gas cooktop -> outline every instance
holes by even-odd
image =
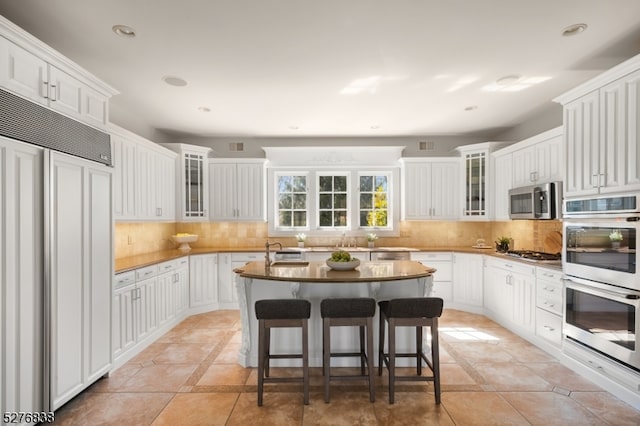
[[[555,262],[559,262],[561,259],[561,253],[548,253],[540,252],[529,250],[509,250],[506,254],[513,257],[519,258],[525,260],[536,261]]]

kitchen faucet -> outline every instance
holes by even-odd
[[[268,243],[270,242],[268,240],[265,244],[265,269],[266,269],[270,268],[271,264],[270,254],[269,250],[271,246],[275,246],[275,245],[279,246],[280,250],[282,250],[282,244],[279,242]]]

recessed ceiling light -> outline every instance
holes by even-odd
[[[201,107],[198,107],[198,111],[207,113],[211,111],[211,109],[207,107],[203,106],[199,106]]]
[[[135,30],[132,28],[128,26],[124,25],[115,25],[112,27],[112,31],[116,34],[120,36],[130,38],[135,37]]]
[[[470,105],[472,106],[468,106],[463,109],[466,111],[471,111],[479,109],[477,105]]]
[[[583,23],[579,23],[581,24],[575,24],[567,27],[563,30],[562,35],[563,36],[568,37],[566,36],[571,36],[579,34],[583,32],[587,29],[587,25]]]
[[[169,85],[178,87],[182,87],[187,85],[187,81],[179,77],[173,76],[164,76],[162,79],[165,83]]]
[[[376,130],[380,128],[381,127],[377,125],[373,125],[369,127],[372,128],[370,129]]]
[[[289,129],[293,130],[297,130],[300,128],[297,126],[289,126]]]

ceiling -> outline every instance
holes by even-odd
[[[314,2],[301,0],[0,0],[0,13],[120,91],[111,101],[111,120],[124,127],[128,122],[176,135],[212,137],[219,136],[283,137],[300,136],[392,136],[473,134],[514,127],[553,105],[551,99],[630,57],[640,53],[640,0],[521,0],[421,0],[326,0]],[[498,91],[486,90],[499,79],[510,75],[521,76],[516,85],[529,78],[545,77],[543,81],[519,91],[520,86],[498,86]],[[585,32],[563,38],[562,29],[578,22],[589,25]],[[116,36],[111,27],[122,23],[135,29],[135,38]],[[173,87],[162,81],[167,75],[185,79],[187,86]]]

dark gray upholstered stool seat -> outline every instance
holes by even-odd
[[[329,403],[329,390],[330,380],[367,380],[369,385],[370,401],[375,402],[374,379],[373,366],[371,362],[374,356],[373,347],[373,318],[375,314],[376,306],[375,300],[371,298],[330,298],[321,301],[321,315],[323,319],[323,365],[325,402]],[[348,352],[332,353],[330,332],[332,326],[359,326],[360,348],[358,352]],[[331,357],[360,357],[361,375],[330,375],[330,363]],[[365,376],[365,363],[369,374]],[[365,349],[365,327],[366,329],[366,352]]]
[[[259,300],[255,302],[255,312],[258,324],[258,406],[262,406],[263,400],[264,383],[275,382],[303,382],[304,404],[309,404],[309,374],[308,351],[308,321],[310,317],[311,305],[309,301],[296,299],[272,299],[270,300]],[[302,327],[302,347],[301,353],[291,354],[270,354],[270,329],[279,327],[283,328]],[[301,357],[303,365],[303,377],[269,377],[269,365],[270,359],[296,359]]]
[[[441,402],[439,354],[438,319],[442,314],[444,301],[440,298],[405,298],[379,302],[380,312],[379,337],[379,355],[378,374],[382,375],[383,363],[387,366],[389,373],[389,403],[394,404],[395,381],[434,381],[436,405]],[[416,353],[396,353],[395,343],[396,327],[405,326],[416,327]],[[396,357],[415,357],[417,362],[416,371],[417,376],[396,376],[395,371]],[[425,326],[430,328],[431,336],[431,361],[427,358],[422,349],[423,335],[423,330]],[[385,322],[388,323],[389,334],[388,353],[384,353],[385,331]],[[432,376],[422,376],[422,360],[426,363],[432,371]]]

